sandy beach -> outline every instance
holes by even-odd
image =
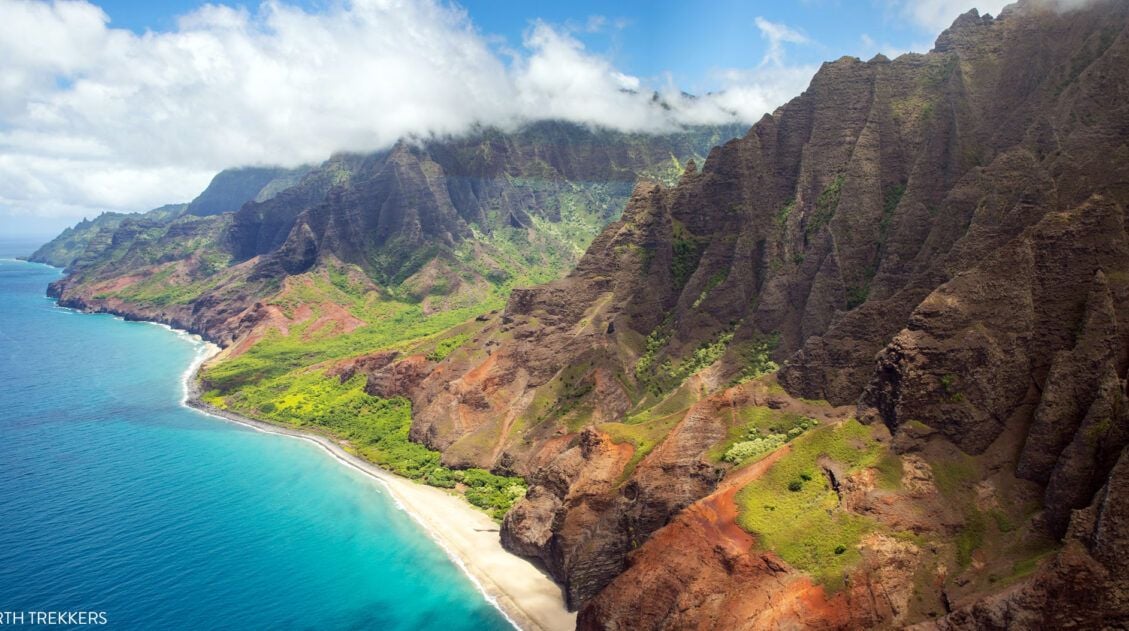
[[[495,521],[457,496],[440,489],[419,484],[388,472],[348,452],[339,444],[327,436],[293,429],[248,418],[204,404],[195,390],[195,373],[204,362],[219,350],[210,344],[187,372],[185,382],[185,403],[209,415],[265,432],[312,441],[340,462],[380,481],[396,501],[448,554],[486,596],[516,627],[527,630],[565,631],[575,628],[576,614],[565,609],[561,588],[529,561],[507,552],[500,543],[499,526]]]

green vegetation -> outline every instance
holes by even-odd
[[[1095,37],[1090,37],[1082,48],[1076,52],[1070,61],[1069,67],[1065,73],[1061,81],[1056,87],[1055,92],[1056,96],[1077,80],[1080,75],[1105,53],[1111,44],[1116,40],[1117,30],[1111,27],[1106,27]]]
[[[638,379],[642,380],[651,372],[656,356],[666,345],[669,340],[670,334],[668,328],[668,323],[665,322],[655,329],[646,337],[644,352],[637,361],[635,368],[635,374]]]
[[[394,301],[373,301],[372,305],[366,305],[366,320],[379,323],[362,326],[351,333],[313,337],[305,335],[317,318],[310,318],[291,327],[288,336],[273,332],[240,356],[213,366],[203,373],[203,378],[209,389],[217,389],[225,393],[283,375],[292,371],[330,359],[347,357],[399,345],[443,331],[484,311],[483,307],[463,307],[426,316],[420,305]],[[485,303],[499,306],[503,303],[498,301]]]
[[[890,230],[894,212],[899,204],[905,192],[906,188],[905,184],[897,184],[886,188],[884,196],[884,201],[882,217],[879,228],[879,242],[880,246],[884,244]]]
[[[523,414],[511,428],[511,435],[515,435],[530,426],[538,424],[549,418],[563,420],[571,431],[578,431],[588,423],[592,411],[589,405],[582,405],[584,397],[594,388],[594,380],[591,375],[591,364],[578,361],[565,367],[548,382],[538,389],[532,402]]]
[[[769,335],[756,335],[750,340],[738,344],[734,349],[741,361],[742,369],[733,380],[731,386],[746,382],[768,373],[774,372],[780,367],[771,358],[779,344],[780,338],[779,334],[774,333]]]
[[[928,120],[932,118],[935,112],[936,106],[936,102],[930,101],[923,106],[921,110],[920,118],[924,121]]]
[[[967,513],[963,528],[959,531],[956,541],[956,552],[958,565],[963,569],[971,563],[972,553],[983,545],[986,527],[984,516],[980,511],[973,509]]]
[[[836,425],[819,427],[796,438],[792,443],[791,451],[782,457],[759,478],[740,490],[736,498],[740,512],[737,521],[743,528],[757,536],[764,547],[775,552],[793,566],[810,574],[830,589],[841,588],[845,571],[861,558],[857,546],[862,536],[878,527],[873,520],[840,509],[838,495],[822,472],[819,461],[822,456],[828,458],[849,471],[877,466],[887,449],[873,438],[870,429],[852,419]]]
[[[747,406],[737,409],[736,414],[739,422],[730,428],[725,439],[712,447],[707,453],[707,458],[713,462],[724,461],[740,464],[768,453],[797,437],[805,431],[819,425],[817,420],[794,413],[777,410],[763,406]]]
[[[310,316],[289,323],[286,333],[274,329],[240,356],[210,367],[202,374],[210,403],[282,423],[320,429],[348,441],[358,454],[398,474],[436,486],[462,489],[468,501],[500,517],[525,490],[521,479],[494,475],[481,470],[454,471],[440,465],[439,453],[408,440],[410,405],[402,399],[383,400],[365,394],[360,376],[344,384],[309,369],[329,361],[391,348],[424,353],[431,361],[441,361],[462,346],[474,333],[472,317],[502,306],[513,287],[549,282],[568,270],[604,222],[600,212],[591,208],[592,199],[602,194],[612,204],[615,195],[580,186],[559,198],[562,221],[535,233],[499,224],[486,233],[474,228],[476,239],[464,241],[452,251],[415,252],[398,266],[391,260],[375,262],[397,270],[393,285],[379,289],[358,266],[332,264],[289,280],[288,289],[271,300],[288,318],[295,319],[300,309],[309,309]],[[318,323],[327,304],[339,306],[362,324],[350,332]],[[443,272],[422,285],[405,274],[421,269],[435,256]],[[425,304],[423,298],[439,300],[438,308]],[[463,284],[457,290],[450,279],[459,278]]]
[[[829,223],[835,212],[840,202],[842,186],[845,180],[845,176],[840,174],[821,192],[815,202],[811,217],[805,227],[805,235],[810,236]]]
[[[943,86],[951,77],[956,71],[960,63],[960,59],[957,54],[943,56],[938,58],[928,65],[918,80],[921,87],[929,89],[937,89]]]
[[[736,464],[740,464],[750,459],[764,455],[784,445],[787,437],[783,434],[770,434],[764,437],[748,436],[749,440],[747,440],[733,444],[721,459]]]
[[[877,472],[877,487],[888,490],[896,490],[900,488],[902,484],[903,470],[902,461],[896,454],[891,451],[886,451],[874,466]]]
[[[600,430],[608,434],[615,443],[630,443],[634,449],[633,454],[616,484],[621,484],[631,477],[638,463],[665,439],[682,418],[682,411],[651,420],[622,423],[606,423],[599,426]]]
[[[727,277],[727,271],[721,271],[710,277],[702,291],[691,307],[693,309],[697,309],[704,301],[708,296],[710,292],[723,282]]]
[[[963,399],[963,394],[959,392],[956,384],[957,380],[956,375],[951,374],[947,374],[940,377],[940,382],[944,397],[948,401],[954,403],[960,403]]]
[[[846,299],[846,305],[848,310],[853,309],[865,302],[869,294],[869,287],[868,286],[852,287],[847,290]]]
[[[660,162],[648,169],[644,170],[640,173],[640,178],[653,180],[661,183],[669,187],[675,186],[685,172],[685,166],[680,162],[676,156],[672,153],[669,161],[664,162]],[[688,156],[688,160],[693,159],[697,165],[701,163],[705,160],[702,156],[696,154],[692,156]]]
[[[149,277],[114,292],[111,296],[141,304],[163,306],[178,304],[187,304],[199,297],[216,283],[214,279],[206,277],[194,282],[181,284],[172,282],[173,265],[169,265]],[[217,269],[219,265],[208,262],[209,269]]]
[[[643,354],[637,362],[635,369],[636,378],[651,395],[659,396],[676,388],[688,377],[718,360],[724,353],[733,337],[733,331],[724,331],[711,340],[704,341],[687,357],[679,361],[674,361],[668,358],[660,364],[655,364],[657,354],[665,347],[669,339],[669,333],[666,326],[661,325],[648,336]]]
[[[311,315],[288,323],[288,331],[272,330],[242,355],[209,367],[202,375],[210,403],[278,422],[317,428],[349,441],[356,453],[398,474],[436,486],[462,489],[468,501],[500,517],[524,491],[523,481],[478,470],[454,471],[439,465],[439,454],[409,440],[410,404],[400,399],[383,400],[366,395],[358,377],[342,385],[309,367],[385,349],[422,352],[432,361],[442,361],[474,335],[472,317],[503,306],[513,287],[548,282],[568,271],[629,190],[625,184],[574,185],[556,198],[562,221],[550,222],[534,216],[535,231],[508,226],[500,216],[488,217],[489,231],[472,225],[475,238],[464,241],[451,250],[416,250],[400,259],[395,251],[382,252],[383,259],[373,261],[373,268],[389,270],[388,285],[379,289],[359,267],[334,263],[289,280],[286,290],[271,300],[292,321],[305,308]],[[349,332],[317,321],[327,313],[323,305],[337,305],[362,324]],[[425,283],[409,275],[438,262],[439,275],[428,269]],[[544,182],[521,183],[517,186],[545,186]]]
[[[320,430],[347,441],[351,449],[359,455],[398,475],[439,487],[448,488],[465,485],[465,499],[500,519],[515,501],[525,494],[525,483],[521,478],[495,475],[482,469],[452,470],[440,465],[440,453],[408,439],[412,416],[410,403],[403,398],[383,399],[364,393],[365,377],[358,375],[343,383],[318,371],[307,371],[255,384],[223,400],[227,407],[286,425]],[[214,401],[217,395],[211,392],[210,400]]]
[[[996,525],[998,530],[1002,533],[1012,532],[1018,529],[1018,525],[1011,515],[1000,509],[994,509],[987,512],[992,518]]]
[[[1113,421],[1109,416],[1098,420],[1084,430],[1084,435],[1087,441],[1092,445],[1098,444],[1109,432],[1113,427]]]
[[[877,272],[876,264],[871,264],[864,270],[861,285],[850,287],[847,289],[846,300],[846,305],[849,310],[861,305],[868,299],[872,282]]]
[[[677,412],[683,412],[701,398],[702,391],[688,383],[684,383],[667,393],[656,396],[647,394],[638,402],[632,413],[630,413],[625,422],[633,424],[646,422],[653,419]]]
[[[674,225],[673,244],[673,256],[671,264],[671,272],[675,287],[680,288],[684,286],[697,267],[703,248],[701,240],[690,233],[681,223],[676,221]]]
[[[559,124],[544,124],[519,132],[526,137],[517,143],[498,131],[485,131],[482,142],[453,143],[443,149],[457,155],[468,177],[497,178],[505,195],[486,198],[476,189],[483,214],[455,239],[438,239],[421,245],[417,238],[394,234],[378,245],[362,237],[348,249],[320,251],[315,267],[297,276],[270,270],[266,279],[252,281],[245,265],[234,269],[227,254],[231,215],[185,216],[185,206],[169,207],[140,217],[106,216],[73,229],[53,248],[60,259],[81,253],[97,265],[82,267],[88,281],[128,279],[106,285],[105,295],[147,306],[186,305],[213,290],[219,297],[261,302],[267,316],[248,350],[210,366],[200,375],[210,404],[277,422],[316,429],[349,442],[350,449],[393,472],[440,487],[457,488],[471,502],[499,516],[524,492],[523,481],[478,470],[454,471],[440,465],[439,454],[409,440],[410,406],[406,400],[371,397],[364,392],[363,375],[342,383],[325,373],[341,360],[387,350],[424,355],[432,362],[462,356],[464,344],[482,329],[472,318],[503,306],[514,287],[546,284],[572,269],[601,229],[620,214],[633,188],[639,161],[653,162],[641,175],[674,183],[685,170],[678,157],[690,157],[739,132],[738,126],[713,132],[707,140],[696,130],[671,139],[671,150],[652,155],[654,136],[643,134],[590,137],[587,131],[568,132],[564,147]],[[579,424],[591,415],[580,407],[593,382],[581,371],[568,369],[557,383],[550,409],[540,411]],[[225,172],[220,189],[211,189],[215,212],[233,206],[215,196],[239,188],[265,199],[295,184],[306,168],[263,183],[250,171]],[[683,285],[696,268],[702,241],[679,226],[673,274]],[[636,424],[616,434],[635,445],[638,460],[665,436],[672,420]],[[353,175],[352,158],[335,158],[312,174],[325,183],[347,184]],[[715,349],[707,344],[675,368],[689,372],[717,358],[728,339]],[[568,174],[550,165],[543,147],[559,147],[576,155]],[[594,150],[610,161],[607,172],[592,172],[593,181],[571,180],[584,172]],[[613,143],[616,157],[605,156],[601,143]],[[710,279],[707,293],[724,279]],[[341,263],[333,255],[348,257],[350,264]],[[645,264],[654,253],[640,252]]]
[[[977,468],[973,458],[962,452],[957,452],[944,459],[931,460],[930,464],[934,477],[935,484],[940,492],[950,499],[955,499],[978,478]]]
[[[1059,549],[1053,540],[1049,540],[1030,546],[1024,557],[1013,563],[1012,568],[1012,574],[1007,582],[1012,582],[1025,577],[1033,573],[1039,566],[1041,562],[1050,557]]]
[[[426,358],[431,361],[439,362],[446,358],[456,349],[466,342],[470,337],[469,332],[442,339],[436,346],[434,350],[427,354]]]
[[[778,212],[776,218],[777,226],[782,229],[786,224],[788,220],[795,208],[796,202],[795,198],[791,198]]]
[[[31,255],[30,260],[47,263],[59,267],[68,267],[81,258],[85,264],[93,264],[97,266],[108,261],[100,259],[114,246],[113,236],[119,227],[126,224],[137,227],[150,225],[154,222],[170,222],[185,211],[187,204],[170,204],[138,215],[110,212],[104,212],[92,220],[85,219],[74,226],[67,228],[60,234]],[[152,232],[140,229],[139,233],[150,237]],[[125,252],[117,251],[114,259],[120,258]],[[128,240],[122,239],[126,246],[131,245]]]
[[[741,464],[774,451],[783,446],[787,442],[797,437],[806,431],[816,426],[817,422],[813,419],[803,419],[786,433],[770,433],[766,436],[760,436],[760,430],[755,428],[750,429],[746,440],[734,443],[721,458],[727,463]],[[789,489],[795,491],[800,489]]]

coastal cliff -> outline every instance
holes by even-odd
[[[516,139],[489,133],[458,144],[399,144],[380,155],[335,157],[276,195],[212,217],[181,215],[151,231],[141,219],[120,222],[93,238],[52,292],[64,304],[168,322],[213,338],[228,348],[201,376],[207,402],[278,423],[321,423],[427,483],[465,489],[502,518],[501,541],[511,552],[537,559],[560,584],[583,629],[758,628],[1103,628],[1129,624],[1128,505],[1129,239],[1129,4],[1099,0],[1078,7],[1028,0],[991,17],[971,10],[940,35],[930,53],[824,63],[806,91],[736,138],[690,160],[683,140],[610,137],[577,145],[551,124]]]
[[[929,54],[827,63],[805,93],[686,171],[677,186],[639,185],[621,220],[602,232],[568,279],[516,293],[479,340],[489,357],[478,361],[450,360],[413,388],[413,436],[444,452],[444,461],[513,470],[529,477],[530,491],[505,519],[502,538],[513,551],[540,558],[565,586],[585,628],[705,627],[721,624],[725,599],[802,597],[810,612],[790,608],[741,622],[847,627],[905,624],[927,619],[974,620],[986,608],[1027,607],[1047,598],[1022,619],[1101,624],[1125,618],[1123,578],[1102,563],[1091,534],[1067,539],[1063,552],[1047,557],[1082,510],[1097,511],[1125,447],[1126,303],[1126,163],[1104,158],[1125,153],[1126,6],[1108,2],[1070,11],[1028,1],[993,18],[972,12],[958,19]],[[807,577],[823,563],[808,561],[802,571],[765,549],[769,570],[741,572],[753,537],[719,555],[716,538],[691,525],[698,507],[732,471],[715,457],[746,391],[725,387],[748,376],[767,350],[782,364],[779,382],[791,395],[857,407],[858,419],[889,430],[896,484],[881,490],[861,471],[846,475],[862,497],[849,503],[839,491],[839,510],[869,519],[844,583],[813,585]],[[1057,589],[1077,564],[1098,575],[1081,607]],[[1025,601],[981,599],[1009,584]],[[1125,532],[1112,528],[1109,541],[1123,546]],[[650,619],[641,601],[665,607]]]
[[[700,158],[713,144],[738,134],[738,126],[702,127],[664,135],[627,134],[544,120],[508,133],[489,127],[460,138],[401,141],[388,150],[371,154],[338,154],[317,167],[288,170],[259,168],[225,170],[191,204],[166,207],[135,216],[109,213],[71,228],[29,258],[68,269],[69,274],[49,290],[67,306],[171,323],[228,346],[272,316],[263,301],[272,299],[290,278],[328,267],[357,270],[370,290],[379,290],[386,299],[423,303],[426,311],[438,311],[461,305],[496,305],[509,286],[555,278],[570,268],[596,233],[618,215],[637,178],[676,178],[682,160]]]

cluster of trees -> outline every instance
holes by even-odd
[[[343,383],[320,372],[307,372],[242,390],[234,400],[239,408],[280,423],[319,428],[347,441],[359,455],[398,475],[434,486],[460,490],[470,503],[483,509],[499,520],[525,494],[526,486],[521,477],[497,475],[483,469],[453,470],[441,464],[440,453],[410,440],[411,406],[409,401],[400,397],[387,399],[370,396],[364,392],[365,376],[358,375]]]
[[[744,440],[734,443],[726,452],[722,458],[726,461],[735,464],[739,464],[771,452],[816,426],[819,422],[814,419],[802,417],[789,428],[779,432],[774,432],[762,435],[759,428],[753,427],[749,429]]]

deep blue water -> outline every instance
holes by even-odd
[[[104,611],[110,628],[179,629],[504,629],[511,627],[446,556],[390,499],[378,483],[340,464],[306,441],[259,433],[182,407],[182,376],[202,345],[159,326],[63,310],[44,297],[45,284],[59,276],[58,269],[2,258],[30,251],[0,245],[0,611]]]

